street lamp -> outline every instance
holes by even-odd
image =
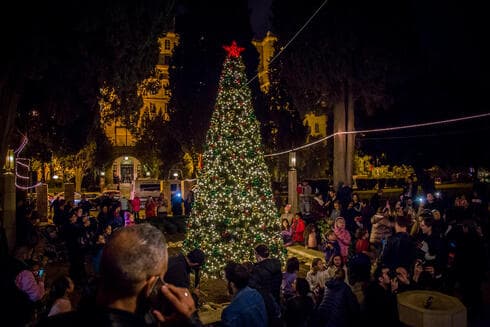
[[[14,151],[11,149],[9,149],[7,153],[7,155],[5,163],[5,170],[10,171],[11,171],[14,169],[15,163]]]
[[[291,211],[294,215],[297,211],[298,206],[297,187],[297,176],[296,163],[297,165],[296,156],[296,152],[292,151],[289,154],[289,160],[288,183],[288,202],[291,206]]]
[[[105,171],[103,167],[100,173],[99,185],[101,193],[104,190],[105,186]]]
[[[172,176],[174,178],[172,179],[178,180],[180,175],[181,177],[182,175],[182,170],[178,169],[170,169],[168,175],[168,179],[170,180]]]
[[[289,152],[289,167],[291,168],[295,168],[296,166],[296,152],[292,151],[293,152]]]
[[[57,189],[58,187],[58,181],[60,180],[60,176],[59,175],[55,173],[52,177],[52,178],[54,181],[53,185],[54,189]]]

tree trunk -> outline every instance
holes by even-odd
[[[354,161],[355,145],[355,134],[347,134],[346,154],[345,169],[346,173],[344,182],[350,186],[352,186],[352,178]],[[346,106],[347,108],[347,131],[355,131],[355,123],[354,104],[352,94],[350,91],[346,96],[347,100]]]
[[[5,165],[5,161],[8,149],[10,145],[12,133],[13,132],[16,113],[16,111],[20,96],[17,91],[9,86],[6,82],[0,89],[0,119],[1,137],[2,137],[0,145],[0,169]]]
[[[83,176],[84,169],[80,168],[76,168],[75,171],[75,191],[79,193],[81,193],[81,187]]]
[[[346,152],[346,135],[335,135],[334,138],[333,165],[333,186],[338,187],[339,183],[346,180],[345,164]],[[340,101],[334,105],[334,109],[333,120],[334,120],[333,133],[342,132],[346,130],[346,113],[344,101]]]

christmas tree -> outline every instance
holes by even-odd
[[[247,84],[244,64],[240,54],[245,49],[238,47],[234,41],[231,46],[224,47],[228,54],[225,60],[220,78],[217,99],[207,135],[205,151],[203,157],[203,167],[197,181],[198,189],[195,203],[189,219],[188,231],[183,250],[188,251],[199,247],[208,256],[203,271],[205,277],[218,277],[227,261],[232,260],[240,262],[254,260],[254,247],[261,243],[269,246],[272,257],[283,259],[285,253],[282,244],[279,215],[273,202],[269,173],[263,155],[259,123],[255,117],[251,101],[251,92]]]

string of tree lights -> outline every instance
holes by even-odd
[[[28,140],[27,136],[22,135],[22,141],[19,147],[14,151],[15,157],[15,184],[16,188],[23,190],[27,190],[35,188],[43,183],[41,182],[37,183],[34,185],[28,185],[30,181],[30,177],[24,174],[29,174],[30,168],[29,163],[29,159],[20,157],[19,156],[27,144]]]
[[[272,199],[272,192],[269,172],[263,156],[259,123],[253,111],[250,88],[245,86],[246,80],[245,67],[239,49],[234,41],[231,47],[224,47],[229,52],[224,62],[219,84],[217,98],[206,140],[205,150],[203,156],[203,167],[197,181],[199,191],[196,195],[195,203],[189,219],[187,236],[183,247],[184,253],[198,247],[208,256],[202,274],[207,277],[218,278],[227,261],[232,260],[239,262],[246,260],[254,261],[254,247],[260,243],[268,244],[272,256],[283,259],[285,255],[280,234],[280,220]]]
[[[317,140],[292,149],[274,153],[264,155],[264,157],[271,157],[283,155],[295,151],[301,150],[321,143],[338,135],[359,134],[366,134],[373,133],[386,132],[409,129],[440,125],[448,124],[488,117],[490,116],[490,113],[484,113],[475,115],[462,117],[443,120],[429,122],[423,123],[413,124],[391,127],[371,129],[337,132]]]

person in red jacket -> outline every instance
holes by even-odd
[[[293,242],[304,243],[304,235],[305,225],[304,221],[300,212],[299,212],[293,217],[291,227]]]
[[[133,212],[134,218],[137,221],[139,218],[139,214],[141,203],[140,199],[136,194],[132,200],[131,199],[131,204]]]
[[[356,235],[355,252],[358,253],[365,253],[369,251],[369,232],[367,229],[363,228],[358,228],[356,231]]]

